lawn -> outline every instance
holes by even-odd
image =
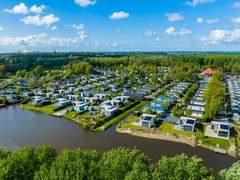
[[[132,129],[148,131],[149,130],[154,130],[152,129],[158,130],[165,133],[168,133],[176,135],[183,135],[189,137],[190,137],[194,134],[191,132],[183,131],[179,130],[175,130],[174,128],[174,124],[170,123],[164,123],[158,128],[145,128],[137,126],[132,125],[133,122],[135,122],[139,121],[139,117],[134,116],[130,116],[127,120],[121,123],[120,128],[128,128]]]
[[[229,148],[230,144],[230,140],[227,140],[218,138],[208,137],[204,136],[203,132],[201,131],[196,131],[196,133],[195,134],[198,140],[199,141],[200,141],[202,145],[207,146],[213,148],[214,148],[218,145],[220,146],[218,147],[226,150]]]
[[[147,102],[142,102],[139,104],[136,102],[137,105],[131,104],[133,105],[129,104],[131,105],[125,107],[124,109],[125,109],[122,114],[120,114],[109,121],[107,122],[103,125],[97,128],[96,130],[101,131],[103,131],[112,126],[116,124],[122,120],[127,117],[135,111],[139,109],[145,105],[146,103]]]
[[[229,148],[230,144],[230,140],[226,140],[217,138],[209,137],[205,137],[201,139],[203,145],[206,145],[212,147],[216,147],[218,144],[220,149],[221,148],[227,150]]]
[[[25,104],[27,105],[22,105],[22,108],[26,110],[29,110],[43,113],[48,114],[50,114],[51,115],[58,107],[54,104],[49,105],[41,107],[33,106],[35,105]]]
[[[87,111],[79,112],[73,111],[69,111],[71,112],[66,113],[64,117],[79,124],[83,127],[86,128],[90,128],[94,126],[97,122],[101,121],[106,117],[102,114],[99,114],[95,117],[97,118],[91,118],[91,112]]]
[[[140,121],[139,120],[139,117],[135,116],[130,116],[118,126],[120,127],[118,128],[127,128],[134,129],[143,130],[147,130],[148,129],[144,128],[137,126],[135,126],[131,123],[136,122]]]
[[[179,130],[175,130],[174,128],[175,124],[171,123],[163,123],[163,125],[162,123],[158,129],[159,130],[163,132],[172,134],[177,135],[181,135],[189,137],[190,137],[194,134],[191,132],[190,132]]]

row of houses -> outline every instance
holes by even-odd
[[[227,139],[227,141],[230,137],[230,130],[231,128],[228,122],[223,122],[213,121],[207,124],[205,129],[204,136],[209,137],[217,138],[222,139]],[[198,121],[194,118],[190,117],[183,117],[183,116],[179,118],[174,127],[174,129],[179,130],[190,132],[194,132],[197,122]],[[133,122],[133,125],[140,126],[144,128],[151,128],[156,126],[156,122],[158,121],[157,116],[152,114],[143,114],[139,117],[139,121],[137,122]]]
[[[205,101],[203,99],[204,92],[206,91],[207,82],[205,81],[201,81],[200,84],[198,91],[196,92],[193,98],[188,105],[187,108],[188,109],[191,111],[191,116],[197,118],[202,118],[203,116],[203,115],[205,108]]]
[[[227,79],[228,86],[230,98],[231,103],[231,107],[233,115],[233,120],[235,121],[239,121],[240,119],[240,79],[237,77],[231,76],[230,75]]]
[[[176,98],[180,98],[180,96],[182,96],[185,90],[189,87],[190,83],[185,82],[181,82],[179,83],[174,87],[167,93],[167,96]]]

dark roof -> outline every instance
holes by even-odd
[[[195,122],[196,121],[192,120],[189,119],[185,122],[188,124],[192,124],[192,126]]]
[[[220,128],[224,130],[228,130],[229,128],[229,126],[227,125],[222,124],[221,123]]]

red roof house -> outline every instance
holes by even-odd
[[[211,68],[207,68],[206,70],[202,72],[202,75],[211,76],[213,75],[213,70]]]

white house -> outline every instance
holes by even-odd
[[[56,100],[57,102],[56,106],[57,105],[59,107],[63,107],[67,106],[71,104],[71,101],[67,99],[63,98],[60,98]]]
[[[32,104],[36,104],[42,102],[40,101],[46,100],[46,97],[40,96],[34,96],[34,98],[32,102]]]
[[[229,123],[225,122],[221,122],[213,121],[208,125],[206,127],[205,132],[205,136],[224,139],[229,139],[230,135],[230,128]]]
[[[203,111],[192,110],[192,114],[191,115],[192,117],[201,118],[203,117]]]
[[[188,109],[195,111],[204,111],[205,110],[205,106],[203,105],[189,104],[188,107]]]
[[[74,108],[74,110],[79,112],[82,111],[87,110],[89,106],[89,104],[88,103],[80,102],[76,102],[73,104],[75,104],[73,108]]]
[[[150,128],[155,126],[156,116],[157,115],[147,114],[143,114],[140,116],[140,120],[139,122],[142,127],[146,128]]]
[[[178,122],[177,129],[180,129],[185,131],[189,131],[193,132],[195,128],[196,123],[196,119],[195,118],[187,117],[180,117],[180,118]]]

